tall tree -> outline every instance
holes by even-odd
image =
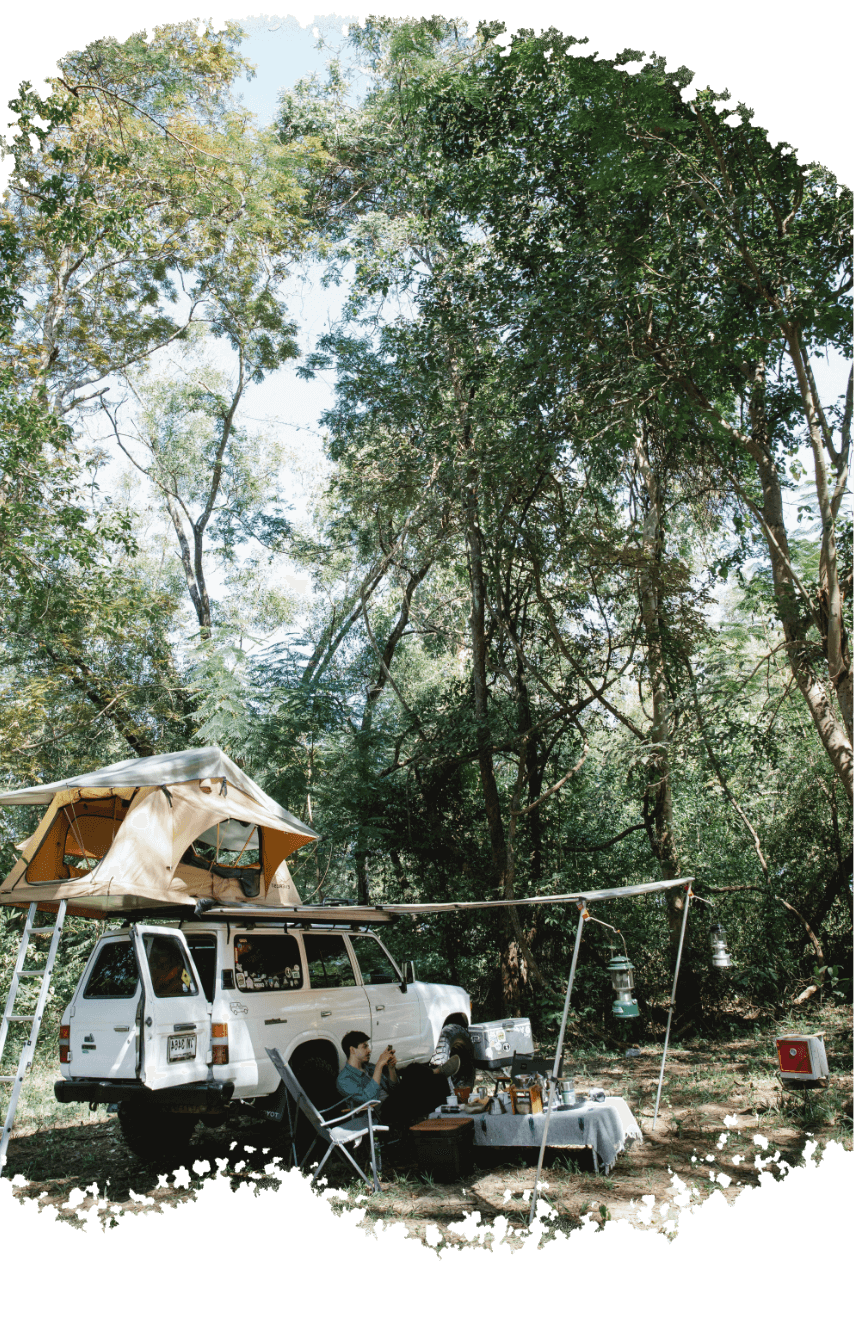
[[[431,105],[445,151],[463,165],[471,208],[479,208],[499,259],[496,274],[526,287],[531,297],[517,335],[545,366],[559,360],[580,402],[605,414],[628,395],[639,406],[649,399],[704,423],[706,460],[715,459],[721,488],[730,492],[738,517],[756,518],[775,574],[778,616],[790,664],[824,748],[850,797],[852,788],[850,656],[844,601],[850,582],[847,563],[839,558],[840,507],[846,486],[851,434],[851,380],[837,408],[821,406],[812,362],[826,344],[850,359],[850,195],[823,168],[803,168],[785,146],[772,147],[742,106],[736,118],[717,109],[728,96],[707,90],[688,104],[680,96],[691,72],[668,73],[659,59],[631,77],[617,67],[643,54],[627,51],[613,63],[574,54],[572,41],[555,33],[517,35],[506,57],[486,41],[480,58],[461,73],[449,70]],[[819,589],[811,595],[793,562],[784,513],[787,458],[803,443],[810,454],[822,549]]]

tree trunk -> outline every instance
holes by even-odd
[[[777,611],[786,641],[786,654],[800,692],[805,700],[820,740],[854,808],[854,753],[851,749],[851,740],[834,712],[826,677],[819,676],[815,661],[815,646],[807,647],[807,636],[812,631],[812,619],[805,598],[799,605],[798,592],[791,570],[791,558],[783,511],[783,492],[772,449],[765,404],[765,366],[760,364],[756,371],[751,398],[751,453],[757,467],[763,500],[761,515],[765,524]],[[841,706],[850,690],[850,661],[839,602],[838,576],[832,603],[828,592],[819,595],[819,624],[828,624],[833,613],[833,639],[822,629],[824,652],[829,659],[833,656],[837,688],[842,688]],[[820,479],[816,479],[816,488],[820,489]]]
[[[813,453],[816,491],[822,523],[819,605],[822,614],[823,636],[831,685],[835,688],[850,747],[852,739],[852,690],[850,656],[838,570],[835,530],[836,515],[844,492],[847,478],[847,453],[836,454],[832,448],[828,430],[815,393],[814,381],[797,328],[787,325],[785,333],[800,392]],[[827,448],[837,460],[837,487],[832,498],[828,482],[823,428],[827,435]]]
[[[682,875],[673,826],[672,774],[672,747],[674,707],[666,673],[664,634],[661,616],[663,592],[661,566],[664,550],[663,508],[663,483],[650,458],[646,430],[644,425],[635,440],[637,462],[646,490],[647,500],[643,523],[643,559],[639,574],[639,592],[648,671],[652,692],[652,726],[648,737],[652,747],[647,772],[647,783],[643,800],[643,818],[651,848],[659,864],[662,878],[668,881]],[[690,927],[686,927],[676,999],[680,1007],[694,1014],[699,1006],[699,982],[692,964]],[[670,967],[675,971],[687,895],[681,887],[666,891],[666,904]]]
[[[486,593],[482,541],[479,525],[476,492],[470,488],[467,499],[467,542],[471,599],[470,623],[472,662],[472,687],[478,764],[492,860],[492,885],[496,892],[504,890],[506,855],[504,827],[494,765],[494,757],[488,720],[487,647],[485,628],[485,601]]]
[[[799,604],[797,590],[791,573],[791,561],[783,510],[782,490],[776,463],[771,450],[764,401],[764,370],[760,370],[755,381],[751,403],[752,447],[762,491],[762,518],[767,530],[777,612],[782,626],[787,658],[799,689],[807,705],[820,739],[850,799],[854,785],[851,742],[834,712],[827,685],[817,673],[815,640],[808,640],[813,624],[804,610],[805,602]]]
[[[643,521],[643,559],[639,570],[638,585],[649,681],[652,692],[652,725],[649,735],[651,747],[643,805],[643,816],[650,845],[660,867],[662,878],[666,880],[680,876],[680,865],[673,832],[671,753],[673,722],[673,703],[666,675],[661,618],[661,562],[663,551],[662,505],[663,499],[662,482],[649,457],[646,429],[642,428],[635,440],[636,461],[645,487],[647,499]],[[666,897],[671,958],[675,960],[681,928],[684,894],[670,891]]]

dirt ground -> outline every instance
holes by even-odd
[[[661,1048],[642,1046],[639,1058],[626,1058],[624,1050],[607,1052],[567,1051],[564,1068],[582,1092],[595,1085],[626,1100],[640,1124],[644,1140],[622,1153],[608,1176],[594,1174],[590,1149],[549,1150],[544,1178],[551,1227],[567,1231],[589,1218],[598,1223],[621,1218],[659,1233],[674,1235],[678,1210],[687,1203],[697,1204],[719,1189],[730,1202],[746,1187],[757,1185],[762,1168],[779,1177],[802,1160],[806,1142],[816,1142],[819,1151],[831,1138],[851,1149],[851,1094],[850,1010],[823,1016],[831,1075],[827,1088],[796,1093],[782,1090],[776,1070],[772,1033],[743,1034],[724,1042],[696,1039],[670,1052],[656,1131],[651,1130]],[[219,1171],[228,1173],[234,1187],[245,1182],[268,1188],[287,1162],[281,1131],[249,1115],[215,1130],[199,1126],[183,1171],[176,1174],[140,1161],[124,1146],[116,1118],[81,1107],[36,1102],[21,1110],[3,1174],[13,1182],[17,1196],[55,1206],[61,1219],[75,1220],[96,1205],[107,1220],[192,1198],[204,1180]],[[496,1218],[506,1218],[511,1231],[526,1225],[537,1154],[533,1149],[510,1164],[478,1167],[461,1182],[441,1185],[419,1171],[410,1157],[386,1151],[380,1195],[368,1194],[342,1162],[327,1166],[333,1199],[359,1200],[366,1210],[365,1227],[379,1220],[405,1221],[409,1232],[431,1244],[468,1238],[473,1221],[487,1229]],[[46,1097],[52,1089],[53,1072],[45,1068],[40,1087]]]

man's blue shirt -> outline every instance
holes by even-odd
[[[363,1069],[353,1067],[348,1062],[338,1074],[337,1083],[337,1090],[342,1096],[352,1100],[358,1105],[374,1099],[384,1099],[388,1094],[388,1087],[384,1079],[379,1084],[374,1081],[372,1075]]]

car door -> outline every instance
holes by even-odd
[[[230,1061],[234,1069],[235,1095],[267,1095],[277,1090],[280,1079],[266,1052],[267,1048],[278,1048],[286,1054],[292,1043],[306,1037],[314,1037],[317,1005],[305,991],[305,977],[298,939],[293,934],[279,930],[255,930],[238,930],[233,937],[233,989],[227,996],[231,1018],[229,1025]]]
[[[335,1042],[342,1060],[341,1039],[350,1030],[360,1030],[370,1038],[371,1030],[370,1010],[365,990],[358,983],[354,966],[345,937],[339,932],[305,932],[303,937],[309,981],[309,997],[316,1015],[317,1033]]]
[[[130,1081],[136,1077],[138,1060],[140,984],[136,958],[131,938],[127,934],[103,939],[96,946],[71,1009],[69,1027],[69,1076]]]
[[[370,1008],[372,1056],[375,1060],[386,1046],[393,1045],[400,1065],[414,1060],[421,1051],[421,1012],[418,994],[410,987],[404,992],[401,988],[403,976],[378,938],[370,934],[353,934],[349,936]]]
[[[179,930],[136,924],[132,932],[137,961],[141,972],[144,1000],[142,1006],[143,1025],[140,1076],[145,1086],[154,1090],[206,1080],[208,1075],[207,1058],[210,1034],[210,1009],[201,986],[202,982],[185,937]]]

